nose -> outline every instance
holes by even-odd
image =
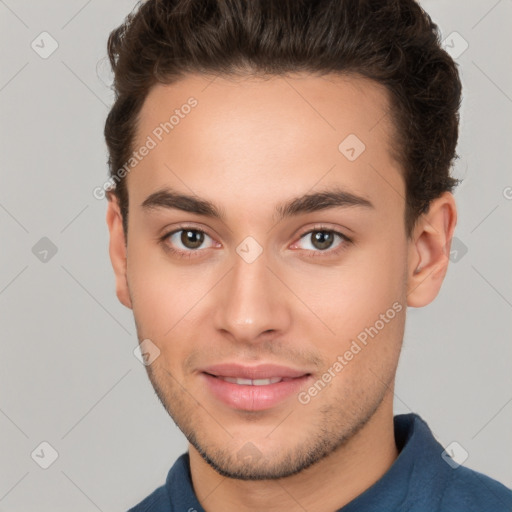
[[[289,305],[290,298],[283,283],[275,274],[279,274],[274,268],[270,269],[264,252],[255,261],[248,263],[236,254],[233,267],[216,289],[214,321],[215,328],[238,343],[251,344],[260,342],[271,334],[278,337],[287,331],[291,323],[291,313]]]

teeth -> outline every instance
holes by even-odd
[[[252,385],[252,380],[250,379],[239,378],[225,377],[220,377],[221,379],[231,383],[242,385]]]
[[[227,382],[228,382],[240,385],[249,385],[260,386],[272,384],[282,381],[283,379],[279,377],[270,378],[266,379],[254,379],[254,380],[242,378],[224,377],[217,377],[219,378]]]
[[[252,381],[252,385],[257,385],[255,386],[262,385],[266,385],[276,383],[282,381],[282,378],[276,377],[275,378],[263,379],[256,379]]]

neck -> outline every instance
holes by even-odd
[[[247,512],[264,510],[270,512],[286,510],[292,512],[331,512],[339,509],[347,504],[379,480],[390,467],[398,456],[394,435],[393,418],[393,393],[388,393],[378,409],[368,422],[345,444],[325,458],[298,474],[282,479],[258,481],[243,481],[223,477],[208,465],[193,446],[189,446],[191,475],[195,493],[206,512]]]

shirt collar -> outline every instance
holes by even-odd
[[[442,479],[440,472],[447,471],[448,466],[441,463],[442,446],[435,440],[429,427],[421,417],[414,413],[395,415],[394,422],[395,443],[400,454],[382,477],[361,494],[336,512],[382,512],[382,510],[392,510],[398,512],[407,509],[408,496],[420,493],[424,490],[426,482],[432,483],[437,479]],[[188,452],[179,457],[169,472],[165,485],[174,512],[205,512],[201,506],[194,492],[191,477],[189,456]]]

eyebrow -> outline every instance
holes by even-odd
[[[333,208],[359,207],[373,209],[374,205],[367,199],[337,187],[331,187],[325,190],[296,197],[276,206],[274,216],[276,221],[302,214]],[[142,208],[147,211],[160,208],[167,209],[176,209],[195,214],[218,219],[224,222],[226,218],[224,210],[208,200],[191,195],[184,194],[169,188],[165,188],[149,195],[142,203]]]

